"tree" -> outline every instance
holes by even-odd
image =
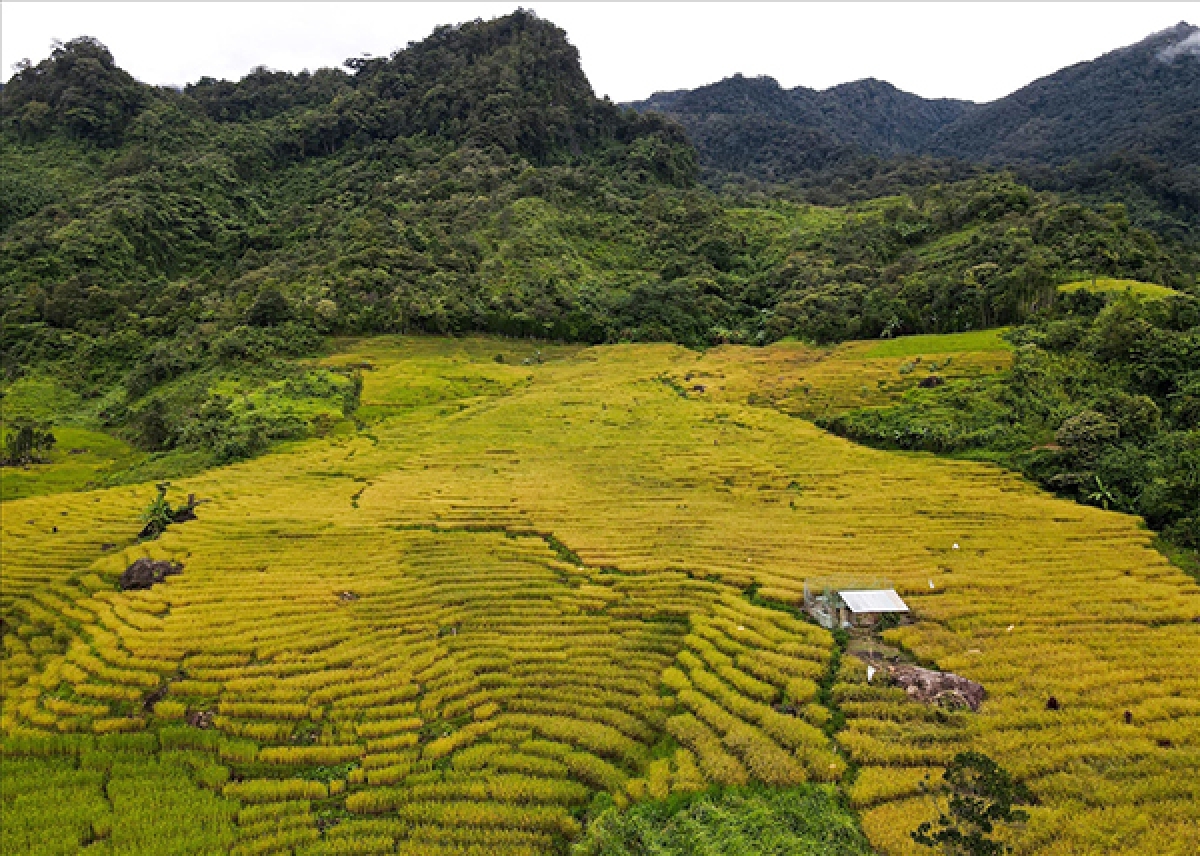
[[[171,482],[156,483],[157,496],[143,511],[140,517],[141,521],[145,525],[139,537],[146,538],[155,538],[163,532],[175,519],[175,511],[167,500],[166,494]]]
[[[291,317],[291,309],[286,299],[278,289],[272,286],[267,286],[261,290],[246,314],[246,322],[252,326],[263,327],[275,326],[282,323]]]
[[[137,114],[159,97],[154,88],[141,83],[117,66],[109,50],[94,38],[80,37],[64,43],[56,43],[50,57],[35,66],[26,61],[17,65],[15,74],[4,87],[0,113],[5,117],[15,119],[18,132],[28,140],[37,139],[53,128],[60,128],[71,136],[107,146],[118,146],[123,142],[125,131]]]
[[[957,754],[946,770],[940,791],[947,796],[947,803],[936,820],[923,822],[911,835],[918,844],[939,850],[947,856],[1002,856],[1012,848],[992,836],[999,824],[1019,824],[1028,818],[1027,813],[1013,806],[1032,802],[1032,796],[1024,784],[1013,779],[1010,774],[985,755],[974,751]]]
[[[5,437],[0,464],[16,466],[42,462],[45,454],[49,452],[57,442],[49,424],[40,423],[28,420],[15,420]]]
[[[172,446],[172,433],[167,416],[167,406],[161,398],[156,397],[149,400],[145,406],[134,416],[134,422],[137,433],[137,442],[141,447],[150,451],[162,451]]]
[[[1094,458],[1102,446],[1116,441],[1119,436],[1119,424],[1092,410],[1085,410],[1065,420],[1056,432],[1056,440],[1061,446],[1083,459],[1089,460]]]

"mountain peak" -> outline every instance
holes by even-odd
[[[888,156],[915,150],[974,105],[948,99],[928,100],[901,90],[887,82],[872,77],[837,85],[821,91],[802,86],[786,89],[769,76],[750,77],[738,74],[696,89],[656,94],[647,100],[629,105],[640,111],[659,111],[677,119],[688,131],[704,158],[706,153],[723,164],[721,168],[766,180],[786,180],[789,168],[807,170],[864,153]],[[764,163],[778,158],[761,158],[753,152],[760,142],[775,151],[791,166],[786,169],[765,168]],[[784,151],[797,146],[808,150],[803,157],[788,156]]]
[[[1165,62],[1171,62],[1183,56],[1200,56],[1200,29],[1185,22],[1181,22],[1173,27],[1155,34],[1138,44],[1148,44],[1157,49],[1156,57]]]
[[[1200,163],[1200,63],[1176,61],[1183,57],[1200,54],[1200,30],[1183,22],[1131,45],[1048,75],[1001,99],[987,104],[942,131],[932,145],[935,153],[997,163],[1035,163],[1057,165],[1122,151],[1165,158],[1173,162]]]

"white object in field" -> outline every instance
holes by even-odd
[[[867,668],[867,682],[870,683],[876,671],[875,667],[868,665]]]
[[[1014,630],[1015,626],[1016,625],[1010,624],[1007,628],[1007,632],[1011,632]]]
[[[935,589],[935,585],[931,578],[928,583],[930,590]]]
[[[838,591],[838,595],[852,613],[883,613],[908,612],[909,608],[893,589],[874,590]]]
[[[957,550],[961,549],[960,548],[958,543],[955,543],[952,545],[952,549]]]

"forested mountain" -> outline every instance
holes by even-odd
[[[737,76],[695,90],[660,93],[630,106],[642,111],[659,111],[681,122],[696,145],[707,183],[718,188],[731,180],[790,184],[815,201],[825,201],[835,185],[843,197],[861,187],[892,190],[971,171],[967,164],[1012,168],[1035,187],[1069,192],[1091,203],[1123,200],[1138,223],[1193,239],[1200,231],[1200,29],[1183,23],[1130,46],[1057,72],[997,101],[981,105],[949,100],[927,100],[874,80],[859,81],[818,92],[801,87],[786,91],[770,78],[749,79]]]
[[[786,91],[771,77],[748,78],[738,75],[695,90],[657,93],[646,100],[629,105],[642,112],[662,112],[681,122],[700,152],[702,165],[721,172],[738,173],[766,182],[786,181],[802,173],[856,160],[865,153],[885,157],[916,152],[926,147],[937,132],[970,110],[975,105],[950,99],[928,100],[899,90],[887,83],[869,78],[819,91],[800,86]]]
[[[1092,203],[1119,200],[1125,203],[1138,223],[1194,241],[1200,239],[1200,29],[1183,22],[1130,46],[1062,70],[968,114],[936,135],[927,150],[932,154],[1015,167],[1024,180],[1042,188],[1067,191]]]
[[[922,148],[930,153],[998,164],[1028,163],[1058,165],[1122,151],[1159,158],[1173,166],[1200,166],[1200,29],[1183,23],[1122,49],[1061,70],[996,101],[982,105],[943,128]]]
[[[765,341],[790,334],[820,338],[953,329],[1019,320],[1063,274],[1082,271],[1186,284],[1192,265],[1113,215],[1067,207],[996,176],[934,186],[915,195],[844,212],[736,212],[695,185],[695,154],[678,125],[653,113],[638,113],[595,98],[564,31],[524,11],[497,20],[447,27],[391,56],[298,75],[258,70],[237,83],[204,79],[180,92],[140,84],[119,68],[104,46],[84,38],[59,47],[48,61],[20,69],[3,91],[5,211],[0,253],[6,363],[98,349],[122,366],[159,340],[178,340],[171,361],[185,366],[198,350],[242,352],[281,325],[300,331],[283,339],[304,342],[308,333],[380,330],[483,330],[589,340]],[[795,106],[848,128],[834,145],[857,139],[885,148],[908,138],[897,118],[920,100],[874,83],[840,87],[826,100]],[[780,92],[772,83],[742,80],[733,86],[750,104]],[[963,107],[950,102],[925,111],[925,134]],[[876,115],[847,120],[864,101],[880,105]],[[101,354],[87,361],[93,372],[111,361]],[[963,277],[981,263],[999,271]]]
[[[87,38],[65,44],[47,62],[19,71],[3,92],[5,206],[0,261],[6,329],[6,358],[36,345],[54,350],[66,330],[101,339],[132,324],[155,339],[203,324],[235,325],[264,288],[288,290],[289,313],[330,329],[519,327],[531,305],[555,298],[512,293],[501,266],[480,270],[486,247],[475,233],[486,226],[513,232],[513,206],[520,199],[600,200],[591,211],[621,210],[650,191],[690,185],[695,168],[693,151],[675,124],[629,111],[595,98],[562,31],[525,12],[494,21],[446,28],[392,57],[301,75],[257,71],[236,84],[204,80],[181,93],[142,85],[118,68],[106,49]],[[515,289],[556,290],[546,277],[528,277]],[[484,280],[498,286],[484,295]]]

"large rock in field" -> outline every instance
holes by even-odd
[[[119,587],[123,590],[147,589],[156,583],[161,582],[166,576],[181,573],[183,565],[170,561],[149,559],[144,557],[137,560],[125,569],[119,580]]]
[[[890,683],[903,688],[909,697],[918,701],[956,709],[968,708],[973,711],[977,711],[986,694],[984,687],[976,682],[957,675],[906,664],[888,664],[885,668]]]

